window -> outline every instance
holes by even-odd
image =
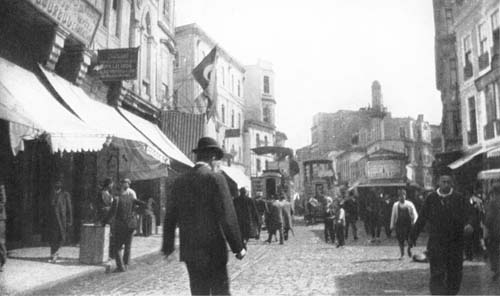
[[[225,86],[225,72],[223,68],[221,68],[222,85]]]
[[[167,106],[169,105],[169,88],[167,84],[163,83],[162,84],[162,96],[163,102],[161,102]]]
[[[142,86],[142,93],[146,96],[147,96],[150,101],[150,85],[148,81],[144,80],[143,79]]]
[[[486,23],[481,23],[478,27],[479,46],[479,54],[481,55],[487,52],[488,51],[487,44],[487,38]]]
[[[241,83],[239,79],[238,78],[237,85],[237,93],[238,97],[241,97]]]
[[[241,128],[241,113],[238,113],[238,128]]]
[[[231,112],[231,128],[234,128],[235,126],[235,114],[233,109]]]
[[[452,33],[453,29],[453,10],[450,8],[445,8],[445,15],[447,30],[448,33]]]
[[[267,106],[266,105],[263,109],[263,121],[270,124],[271,122],[271,112],[269,107]]]
[[[406,132],[404,127],[400,127],[399,129],[400,137],[401,139],[405,139],[406,137]]]
[[[270,92],[270,85],[269,76],[264,76],[263,81],[263,90],[265,94],[269,94]]]
[[[498,10],[492,14],[491,19],[492,37],[493,42],[492,55],[498,55],[500,51],[500,33],[499,14],[499,10]]]
[[[268,146],[268,139],[267,135],[265,136],[264,137],[264,146]]]
[[[260,159],[256,159],[256,169],[257,173],[261,171],[261,161]]]
[[[477,143],[477,126],[476,113],[475,98],[471,96],[468,100],[469,116],[469,126],[468,137],[469,145]]]
[[[141,63],[143,84],[143,90],[142,94],[146,94],[147,96],[151,96],[150,88],[151,90],[151,65],[152,61],[151,56],[152,56],[151,51],[151,44],[150,40],[151,36],[151,21],[149,13],[145,16],[145,24],[143,24],[146,29],[142,34],[141,55]]]
[[[464,80],[466,80],[472,77],[473,76],[472,59],[471,36],[469,35],[463,39],[463,43],[464,63]]]
[[[121,5],[120,0],[112,0],[111,15],[112,18],[114,23],[114,35],[119,38],[120,38],[121,17],[120,8],[121,10]]]
[[[450,72],[450,83],[452,87],[455,87],[457,84],[457,62],[456,58],[452,58],[449,60]],[[455,98],[453,95],[453,99]]]
[[[221,106],[221,114],[222,122],[225,123],[225,107],[223,103]]]
[[[486,110],[487,122],[489,123],[497,119],[497,95],[495,85],[494,83],[487,85],[485,89],[485,96]]]
[[[256,143],[257,147],[260,147],[260,135],[258,132],[256,135]]]

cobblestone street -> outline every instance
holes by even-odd
[[[285,245],[280,245],[274,241],[270,246],[262,241],[252,241],[249,245],[249,253],[242,262],[232,258],[229,265],[232,294],[238,295],[308,295],[387,294],[391,295],[410,294],[428,294],[428,264],[411,262],[406,256],[404,260],[398,260],[399,252],[394,239],[384,239],[378,244],[370,244],[363,235],[364,231],[360,229],[361,237],[356,243],[349,239],[345,247],[337,248],[331,244],[326,244],[323,239],[322,225],[310,226],[295,226],[295,233]],[[117,274],[103,274],[54,287],[55,288],[35,293],[39,295],[107,295],[111,294],[128,295],[189,295],[188,277],[184,264],[179,262],[177,253],[174,261],[168,263],[159,255],[151,257],[144,261],[134,262],[127,273]],[[500,284],[491,282],[486,265],[482,262],[466,262],[464,270],[464,280],[462,285],[461,294],[500,294]],[[425,241],[423,237],[419,240],[419,245],[413,252],[420,252],[424,250]]]

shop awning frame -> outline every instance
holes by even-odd
[[[488,170],[484,170],[479,172],[477,176],[478,180],[485,180],[500,179],[500,169],[492,169]]]
[[[447,166],[453,170],[454,170],[462,166],[468,162],[475,158],[475,157],[494,149],[496,147],[482,147],[468,153],[457,160]]]

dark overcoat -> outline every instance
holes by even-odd
[[[59,241],[65,242],[69,226],[73,224],[73,218],[71,196],[67,191],[60,190],[58,193],[54,192],[51,197],[51,211],[50,216],[51,222],[51,237],[53,241]]]
[[[233,253],[239,253],[244,247],[239,228],[236,214],[226,179],[221,173],[213,172],[208,165],[200,163],[174,181],[171,194],[167,200],[167,207],[164,222],[163,242],[162,251],[165,255],[171,254],[174,250],[175,232],[176,226],[179,226],[180,246],[180,260],[188,263],[193,262],[205,263],[212,262],[220,264],[226,264],[228,259],[227,241]]]
[[[241,234],[243,239],[256,238],[259,234],[259,228],[261,224],[261,219],[258,213],[257,207],[255,201],[249,197],[241,195],[234,199],[234,205],[236,212],[240,229]]]

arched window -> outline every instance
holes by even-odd
[[[141,56],[142,62],[141,60],[142,74],[142,90],[141,94],[151,100],[151,88],[152,90],[151,83],[152,83],[151,76],[151,42],[152,35],[151,34],[151,17],[148,11],[144,20],[143,26],[145,29],[142,33]]]

